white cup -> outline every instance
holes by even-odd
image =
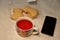
[[[36,30],[34,29],[34,23],[33,20],[30,18],[29,17],[21,17],[17,19],[17,21],[16,21],[16,30],[17,30],[17,32],[20,36],[22,36],[22,37],[27,37],[33,34],[33,29]],[[21,25],[25,25],[26,24],[26,26],[29,24],[23,23],[23,21],[22,20],[26,20],[29,21],[33,25],[31,27],[30,26],[28,27],[29,29],[26,29],[27,27],[22,26],[22,28],[21,28]],[[17,25],[20,22],[20,24],[19,24],[20,26]],[[21,23],[23,23],[23,24],[21,24]],[[35,34],[37,34],[36,32]],[[22,21],[22,22],[21,21]],[[30,28],[29,27],[30,27]],[[26,30],[25,29],[26,29]]]

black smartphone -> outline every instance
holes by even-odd
[[[42,28],[41,33],[46,34],[50,36],[53,36],[56,23],[57,19],[55,17],[47,16],[46,17]]]

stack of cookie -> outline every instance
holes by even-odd
[[[39,14],[38,10],[29,6],[25,6],[22,10],[22,8],[13,8],[13,11],[11,12],[13,12],[11,16],[11,19],[16,20],[20,17],[21,17],[25,16],[22,14],[24,13],[29,17],[33,19],[35,19],[38,15]]]

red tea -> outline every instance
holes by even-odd
[[[23,20],[19,20],[17,23],[17,27],[23,30],[27,30],[31,29],[33,25],[32,22],[26,19],[21,19]]]

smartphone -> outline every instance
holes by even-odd
[[[41,33],[46,34],[50,36],[53,36],[54,34],[55,27],[57,19],[55,17],[47,16],[46,17],[42,28]]]

